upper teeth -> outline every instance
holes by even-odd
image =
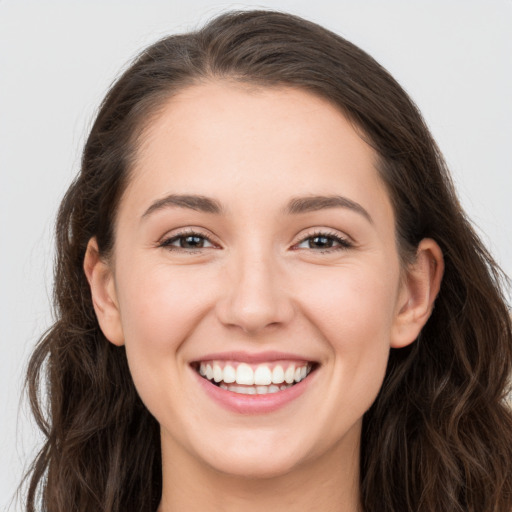
[[[287,383],[288,384],[299,382],[307,376],[311,369],[311,365],[302,363],[298,364],[290,363],[274,365],[272,369],[268,364],[262,364],[251,366],[245,363],[232,364],[216,361],[201,363],[199,367],[199,373],[208,379],[216,382],[233,383],[244,385],[266,385]]]

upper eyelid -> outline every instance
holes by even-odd
[[[196,227],[177,228],[167,233],[160,238],[160,242],[167,240],[184,236],[189,236],[194,235],[199,236],[208,240],[214,243],[220,243],[215,241],[218,239],[210,233],[205,232],[202,228]]]
[[[310,231],[298,237],[294,245],[295,245],[315,236],[324,236],[328,237],[337,238],[351,244],[354,244],[352,237],[333,229],[325,228],[312,228]]]

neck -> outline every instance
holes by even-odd
[[[261,512],[271,510],[285,510],[289,512],[302,512],[306,510],[321,510],[325,512],[360,512],[359,477],[359,443],[348,443],[349,446],[342,444],[321,457],[314,460],[305,461],[299,466],[282,475],[262,478],[248,477],[223,473],[191,457],[182,457],[175,452],[167,456],[165,448],[163,452],[163,488],[162,499],[158,512],[216,512],[220,510],[224,512]]]

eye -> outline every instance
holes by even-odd
[[[187,232],[183,233],[179,233],[163,240],[158,246],[172,250],[176,250],[193,251],[212,247],[216,247],[210,239],[201,233],[191,232]]]
[[[309,249],[321,252],[327,252],[346,249],[352,247],[352,243],[339,235],[334,233],[317,232],[305,238],[295,245],[294,248],[301,249]]]

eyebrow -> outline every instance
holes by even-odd
[[[325,209],[336,208],[345,208],[353,211],[361,215],[373,225],[373,220],[368,212],[358,203],[345,197],[337,195],[331,195],[329,196],[309,196],[292,198],[285,208],[284,213],[290,215],[294,215],[308,213]],[[170,207],[175,207],[191,209],[197,211],[219,215],[225,211],[221,203],[214,199],[204,196],[199,195],[177,194],[171,194],[152,203],[142,216],[144,218],[155,212]]]
[[[329,196],[310,196],[293,198],[288,204],[285,210],[286,213],[291,214],[299,214],[306,213],[333,208],[345,208],[353,211],[361,215],[373,225],[373,220],[367,210],[358,203],[345,197],[337,195],[331,195]]]
[[[216,200],[205,196],[195,195],[185,195],[171,194],[152,203],[142,216],[143,219],[156,211],[169,207],[175,207],[186,208],[206,213],[219,214],[223,211],[222,205]]]

